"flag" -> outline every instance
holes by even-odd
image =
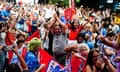
[[[67,63],[66,61],[67,65],[66,66],[68,70],[68,72],[82,72],[85,66],[86,62],[86,60],[81,59],[79,56],[79,54],[74,54],[73,56],[71,51],[67,56],[67,61],[66,59]]]
[[[73,57],[71,63],[71,69],[72,71],[70,72],[79,72],[83,71],[79,69],[82,69],[83,65],[84,65],[82,61],[82,59],[81,61],[78,57],[74,56]]]
[[[13,54],[15,53],[11,50],[9,50],[7,54],[8,54],[8,62],[10,65],[12,58],[15,56]],[[22,57],[22,58],[26,58],[25,57],[27,53],[27,48],[26,47],[22,47],[19,51],[23,52],[20,54]],[[16,60],[17,60],[17,59],[16,58]]]
[[[26,39],[26,42],[29,42],[32,38],[36,37],[40,39],[40,34],[39,30],[36,30],[33,34]]]
[[[65,19],[68,20],[72,20],[73,17],[75,13],[73,9],[71,8],[67,8],[64,12],[65,15]]]
[[[75,8],[75,1],[73,0],[71,2],[71,8],[75,9],[73,8]]]
[[[41,64],[45,64],[45,68],[40,71],[42,72],[65,72],[65,69],[64,71],[63,66],[58,63],[52,56],[47,53],[44,49],[40,48],[38,56],[39,56],[39,63]]]
[[[24,24],[24,31],[29,32],[33,31],[32,30],[32,20],[31,19],[27,19],[25,23]]]

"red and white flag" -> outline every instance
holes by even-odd
[[[40,39],[40,34],[39,30],[36,30],[33,34],[26,39],[26,43],[28,43],[31,39],[35,37],[39,39]]]
[[[64,70],[62,65],[61,65],[50,55],[43,49],[42,48],[38,51],[41,52],[38,54],[41,54],[37,56],[39,56],[39,60],[40,64],[45,64],[46,67],[40,71],[43,72],[65,72],[65,70]]]
[[[73,8],[68,8],[64,11],[65,17],[65,19],[68,20],[72,20],[75,13],[75,12]]]
[[[73,8],[74,10],[75,6],[75,1],[73,0],[71,0],[71,8]]]

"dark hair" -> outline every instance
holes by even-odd
[[[58,9],[56,12],[57,16],[59,16],[60,15]]]
[[[43,27],[47,29],[48,28],[48,24],[44,24]]]
[[[90,65],[91,70],[93,70],[93,63],[92,59],[93,59],[94,52],[98,52],[99,54],[99,51],[97,50],[92,50],[88,53],[88,57],[87,60],[86,65]]]
[[[74,32],[75,31],[74,22],[75,21],[71,22],[71,28]]]
[[[80,32],[77,36],[76,41],[77,39],[77,43],[81,43],[81,42],[85,41],[85,34],[82,32]],[[81,38],[82,38],[82,41],[78,39]]]
[[[86,21],[90,21],[87,19],[83,20]]]
[[[19,34],[15,37],[18,38],[21,36],[23,36],[25,39],[25,35],[21,34]]]
[[[108,28],[108,25],[105,23],[104,24],[103,22],[102,27],[106,29]]]
[[[2,27],[7,26],[7,23],[5,22],[0,22],[0,29],[1,31]]]
[[[13,63],[11,64],[9,64],[6,69],[6,72],[21,72],[21,70],[17,64]]]
[[[20,43],[24,43],[26,41],[22,40],[19,40],[15,43],[17,43],[18,46]]]
[[[70,24],[71,24],[71,28],[74,32],[76,28],[75,28],[74,24],[76,21],[79,25],[79,20],[75,20],[77,19],[73,20]]]
[[[85,34],[83,33],[79,33],[77,36],[77,41],[79,37],[82,37],[85,41]]]
[[[109,37],[115,36],[114,32],[111,31],[107,33],[106,37],[111,36]]]
[[[60,24],[58,25],[55,24],[54,26],[54,30],[56,26],[59,26],[62,30],[62,26]]]

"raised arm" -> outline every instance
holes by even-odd
[[[63,33],[67,33],[66,32],[67,27],[66,26],[60,19],[57,15],[56,13],[55,16],[56,19],[62,27],[62,28]]]
[[[17,29],[17,33],[18,31],[19,33],[25,35],[23,36],[27,36],[27,34],[26,33],[22,31]]]
[[[47,40],[48,32],[47,28],[45,31],[45,34],[43,38],[43,42]]]
[[[65,52],[76,51],[77,53],[78,49],[77,45],[72,45],[64,49]]]
[[[100,41],[105,44],[114,48],[119,49],[114,45],[113,41],[111,41],[107,39],[103,36],[99,36]]]
[[[89,22],[87,19],[85,20],[84,21],[82,24],[83,27],[87,25]]]
[[[22,57],[22,55],[21,57],[17,51],[17,47],[16,46],[13,50],[14,52],[17,56],[23,69],[23,70],[27,70],[28,72],[28,68],[27,65]]]
[[[49,29],[56,23],[56,19],[52,19],[54,20],[51,20],[50,24],[48,25],[48,29]]]
[[[105,63],[108,67],[109,72],[116,72],[116,71],[115,67],[111,64],[110,60],[105,56],[104,57],[103,56]]]

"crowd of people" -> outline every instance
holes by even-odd
[[[50,4],[47,5],[37,4],[32,5],[24,3],[14,3],[0,2],[0,72],[39,72],[47,65],[39,63],[41,52],[40,54],[39,49],[43,49],[54,58],[57,62],[63,66],[64,66],[64,71],[59,71],[62,72],[120,72],[120,25],[117,21],[116,16],[120,16],[117,14],[110,9],[100,10],[96,10],[93,8],[85,7],[81,5],[80,7],[70,8],[66,7],[60,7]],[[59,72],[57,71],[48,71],[51,72]],[[36,36],[33,34],[37,32]],[[32,36],[29,40],[27,39]]]

